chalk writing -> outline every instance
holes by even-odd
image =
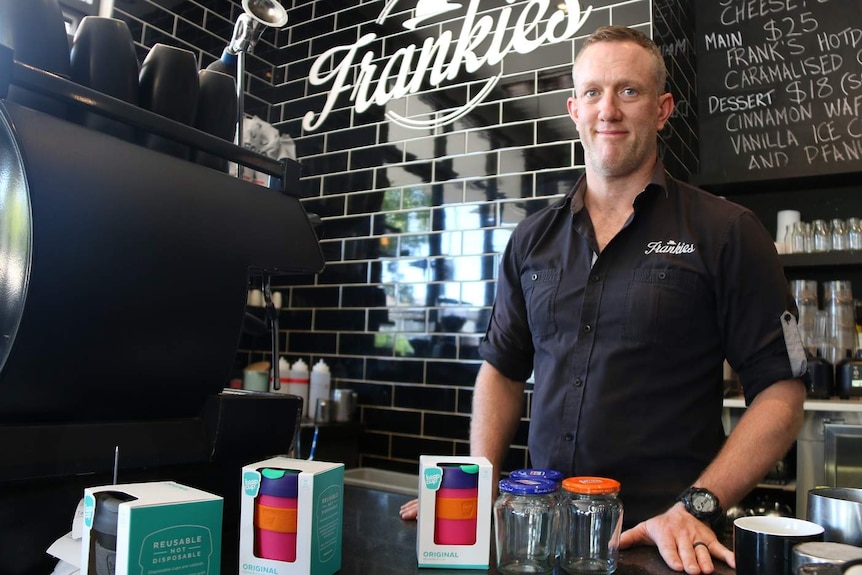
[[[701,163],[701,181],[742,181],[862,171],[862,26],[862,3],[858,0],[718,0],[699,4],[697,13],[699,33],[697,44]]]

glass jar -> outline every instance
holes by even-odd
[[[560,507],[556,496],[557,486],[553,481],[539,478],[531,479],[519,479],[507,478],[498,483],[500,494],[494,505],[494,513],[497,559],[497,570],[505,575],[544,574],[553,572],[557,553],[557,536],[560,526]]]
[[[831,230],[828,223],[824,220],[818,219],[812,223],[814,236],[814,252],[826,252],[832,250],[832,237]]]
[[[790,243],[785,247],[790,250],[788,253],[805,253],[805,233],[803,223],[802,221],[792,223],[792,228],[790,232]]]
[[[806,253],[810,253],[814,252],[814,234],[813,225],[809,222],[802,222],[804,251]]]
[[[853,217],[847,220],[848,228],[848,248],[851,250],[862,250],[862,221],[858,218]]]
[[[618,498],[621,483],[609,478],[581,476],[568,478],[562,482],[563,534],[564,540],[560,557],[561,568],[571,574],[609,574],[615,571],[618,563],[620,538],[622,526],[623,510],[622,502]]]
[[[843,220],[838,218],[832,219],[832,249],[834,250],[841,251],[849,249],[849,241],[847,223]]]

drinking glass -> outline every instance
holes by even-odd
[[[847,220],[848,228],[848,249],[853,250],[862,250],[862,220],[854,217]]]
[[[806,253],[812,253],[814,250],[814,236],[813,227],[810,222],[802,222],[803,240],[804,247],[803,251]]]
[[[814,252],[824,252],[832,250],[832,237],[830,228],[826,221],[821,219],[812,221],[814,237]]]
[[[832,340],[832,345],[827,347],[827,359],[833,364],[847,356],[848,352],[852,355],[856,347],[855,312],[850,280],[836,280],[825,283],[824,294],[825,307],[829,315],[828,335]]]
[[[790,234],[790,238],[789,253],[804,253],[805,249],[805,237],[802,222],[794,222]]]
[[[847,223],[841,219],[836,218],[832,220],[832,250],[845,250],[849,249]]]
[[[814,280],[795,280],[791,282],[792,292],[797,305],[799,317],[798,326],[803,345],[813,356],[816,352],[815,327],[815,323],[816,313],[818,309],[817,282]]]

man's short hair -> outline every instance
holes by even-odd
[[[632,42],[646,49],[652,57],[654,64],[654,71],[659,95],[666,91],[667,70],[661,50],[651,38],[639,30],[623,26],[602,26],[595,30],[584,42],[575,58],[573,69],[573,79],[574,77],[574,70],[581,55],[588,46],[601,42]]]

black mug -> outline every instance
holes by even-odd
[[[196,112],[199,91],[198,70],[196,57],[193,52],[164,44],[155,44],[142,63],[139,79],[139,98],[141,107],[168,118],[189,126],[193,124]],[[147,147],[187,160],[190,156],[190,150],[187,146],[166,138],[147,133],[141,136],[141,143]]]
[[[138,105],[138,85],[139,65],[131,33],[125,21],[105,17],[87,16],[81,21],[74,37],[70,55],[71,69],[71,79],[77,83],[134,105]],[[128,125],[91,113],[75,110],[72,115],[73,119],[87,126],[130,141],[134,141],[134,130]]]
[[[57,0],[0,0],[0,43],[14,50],[14,59],[20,62],[55,74],[66,78],[70,78],[69,44],[63,16]],[[46,96],[13,85],[9,87],[8,98],[16,103],[60,117],[65,118],[68,111],[66,105]]]
[[[197,110],[194,124],[195,128],[222,139],[233,143],[237,124],[238,98],[236,92],[236,83],[233,77],[227,74],[209,69],[199,71],[199,93]],[[228,163],[226,159],[197,150],[194,155],[195,162],[228,173]]]
[[[793,559],[793,547],[799,543],[824,540],[824,528],[812,522],[790,517],[770,516],[750,516],[736,519],[734,523],[734,552],[737,575],[791,575]]]

